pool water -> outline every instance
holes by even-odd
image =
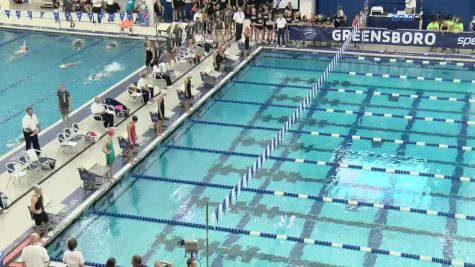
[[[115,39],[85,36],[81,37],[85,42],[81,48],[74,48],[71,42],[79,36],[27,31],[1,30],[0,36],[0,96],[3,100],[0,109],[0,155],[19,144],[22,135],[21,120],[24,115],[26,106],[33,106],[35,113],[44,129],[61,118],[57,106],[57,98],[56,93],[60,84],[64,84],[71,95],[72,103],[72,111],[104,91],[143,65],[143,49],[140,40]],[[29,51],[25,56],[12,59],[12,55],[25,41]],[[110,74],[105,79],[93,81],[88,79],[90,74],[108,70]],[[60,69],[59,65],[80,61],[81,63],[69,69]],[[118,45],[116,49],[106,49],[107,45],[115,41]]]
[[[446,78],[465,77],[469,70],[460,66],[420,66],[395,62],[385,63],[347,57],[341,62],[320,91],[311,108],[306,111],[274,153],[279,159],[267,160],[257,177],[250,182],[248,188],[339,198],[473,215],[474,187],[472,183],[437,179],[425,176],[379,172],[349,167],[357,165],[470,177],[474,177],[473,151],[387,142],[374,142],[350,137],[354,136],[466,146],[475,146],[472,125],[397,118],[366,116],[365,111],[470,121],[473,115],[470,103],[416,98],[373,95],[375,91],[470,99],[475,85],[375,77],[351,76],[343,72],[380,73],[433,77],[444,74]],[[184,250],[176,245],[180,239],[198,239],[200,246],[200,266],[205,266],[203,254],[205,231],[190,224],[173,225],[133,218],[113,216],[117,214],[134,215],[199,224],[206,223],[206,203],[209,203],[209,217],[214,217],[213,211],[252,164],[273,137],[306,94],[321,73],[317,70],[312,71],[292,70],[287,67],[324,69],[331,59],[327,55],[281,53],[264,50],[232,80],[138,165],[126,177],[48,246],[51,257],[61,257],[69,237],[75,237],[88,262],[104,263],[110,255],[116,258],[119,265],[127,266],[133,254],[142,255],[146,264],[151,265],[158,259],[173,261],[176,266],[185,266]],[[475,262],[475,234],[473,221],[369,207],[358,207],[336,203],[243,191],[235,204],[219,222],[220,226],[412,253],[427,256]],[[210,230],[210,266],[433,266],[438,264],[428,262],[330,247]],[[339,167],[296,162],[290,158],[334,162],[348,165]],[[365,91],[360,94],[331,91],[332,87]],[[347,113],[324,112],[320,108],[338,109],[359,112]],[[305,131],[331,133],[334,137],[310,134]],[[108,211],[106,215],[98,215],[98,211]],[[168,183],[164,178],[179,179]]]

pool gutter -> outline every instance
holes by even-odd
[[[250,61],[264,48],[259,47],[246,59],[241,62],[234,70],[229,73],[208,92],[195,103],[191,113],[184,113],[174,122],[169,126],[169,130],[162,136],[156,138],[137,155],[137,160],[138,162],[145,158],[149,154],[165,139],[170,135],[211,97],[218,91],[246,65]],[[49,237],[43,240],[46,246],[51,242],[77,219],[83,214],[83,212],[93,205],[97,200],[105,194],[117,183],[135,166],[127,162],[117,173],[116,172],[113,176],[115,180],[111,183],[108,183],[96,191],[75,209],[65,218],[61,221],[55,229],[49,233]]]

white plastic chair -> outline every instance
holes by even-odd
[[[75,135],[80,136],[81,136],[85,137],[87,134],[87,132],[80,129],[80,127],[78,123],[73,123],[72,126],[72,130],[74,131]]]
[[[28,157],[28,161],[35,164],[39,165],[42,171],[44,167],[45,168],[49,170],[51,170],[50,164],[49,163],[49,159],[44,152],[40,151],[41,150],[30,149],[26,151],[26,153]],[[38,152],[39,154],[39,155],[37,154]]]
[[[18,156],[17,160],[20,165],[22,165],[23,169],[25,170],[32,171],[37,170],[41,173],[42,172],[41,168],[41,164],[37,163],[39,162],[31,161],[30,159],[28,155],[28,154],[23,152]]]
[[[10,162],[6,163],[6,168],[8,172],[9,176],[9,179],[7,183],[6,188],[8,188],[10,182],[13,178],[13,183],[18,179],[27,175],[29,173],[28,172],[20,163],[16,162]]]
[[[129,94],[129,96],[134,102],[138,99],[136,98],[142,99],[142,103],[143,101],[142,94],[143,96],[143,94],[141,89],[137,88],[132,88],[128,87],[127,89]]]
[[[59,152],[60,154],[61,150],[65,150],[67,148],[76,148],[78,154],[77,146],[78,148],[78,143],[73,141],[68,141],[66,138],[64,133],[58,133],[57,136],[60,146],[58,150],[57,159],[59,155]]]

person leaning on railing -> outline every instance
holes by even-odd
[[[452,28],[452,32],[458,34],[458,33],[462,33],[464,30],[464,26],[462,21],[460,17],[456,17],[454,20],[453,26]],[[454,51],[453,52],[457,53],[461,52],[459,50],[459,48],[456,48],[452,50]]]
[[[439,32],[440,30],[440,25],[438,20],[435,16],[428,25],[426,29],[428,31],[432,31]],[[431,47],[429,51],[430,52],[432,52],[433,51],[435,47]]]

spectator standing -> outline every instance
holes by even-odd
[[[99,23],[101,23],[102,5],[103,4],[102,0],[92,0],[92,12],[94,13],[93,16],[93,23],[95,23],[95,18],[97,15],[98,22]],[[94,15],[95,13],[96,15]]]
[[[360,17],[359,15],[356,15],[352,22],[352,27],[358,29],[360,29],[361,24]],[[359,49],[359,42],[354,42],[355,48],[358,49]]]
[[[429,24],[428,25],[426,29],[428,31],[433,31],[438,32],[440,29],[440,24],[438,22],[437,18],[433,18]],[[434,49],[434,47],[430,47],[429,52],[432,52]]]
[[[114,124],[114,115],[111,113],[107,112],[102,103],[101,99],[98,95],[95,99],[94,103],[92,104],[90,108],[95,120],[102,120],[103,124],[106,129],[113,126]]]
[[[237,12],[233,14],[233,20],[235,23],[236,34],[235,37],[235,41],[239,41],[242,37],[243,27],[245,16],[243,12],[241,7],[239,7]]]
[[[40,125],[39,121],[37,117],[33,112],[33,108],[29,106],[26,110],[27,114],[23,117],[22,121],[23,135],[25,140],[26,146],[26,150],[33,148],[37,150],[37,154],[39,154],[40,148],[39,142],[38,135],[40,131]]]
[[[185,99],[184,100],[185,108],[185,112],[189,113],[190,111],[191,100],[192,96],[191,91],[192,85],[191,83],[192,73],[189,73],[184,81],[184,95]]]
[[[152,64],[155,58],[155,50],[153,46],[152,48],[151,41],[147,39],[147,40],[144,41],[145,60],[145,66],[148,71],[152,71],[151,70],[153,66]]]
[[[157,20],[157,22],[162,22],[163,19],[164,9],[163,5],[161,4],[160,0],[156,0],[153,7],[154,8],[154,12]]]
[[[63,8],[65,13],[69,13],[69,16],[66,16],[66,20],[70,22],[70,28],[74,28],[75,24],[73,18],[72,12],[74,11],[73,8],[73,1],[71,0],[63,0]]]
[[[109,128],[104,142],[102,151],[103,151],[106,157],[106,165],[108,170],[107,171],[106,176],[109,181],[113,180],[112,173],[112,167],[115,160],[115,154],[114,147],[113,138],[115,131],[113,128]]]
[[[37,232],[41,234],[41,233],[46,232],[48,228],[49,218],[47,214],[44,209],[44,200],[41,186],[37,184],[33,185],[33,194],[30,201],[30,211],[35,222],[35,227]]]
[[[187,263],[187,267],[197,267],[196,261],[194,257],[190,257],[189,259],[188,257]]]
[[[133,158],[137,145],[136,140],[137,142],[136,125],[137,120],[138,122],[138,117],[134,115],[133,117],[132,115],[132,120],[128,122],[127,126],[127,130],[129,145],[129,163],[131,164],[135,164],[136,162]]]
[[[249,53],[250,45],[250,40],[252,35],[252,31],[250,26],[247,26],[244,35],[245,36],[244,43],[244,58],[248,58],[247,57]]]
[[[32,233],[29,237],[30,244],[23,248],[21,255],[21,262],[24,267],[44,267],[49,265],[50,259],[47,251],[42,245],[40,236],[36,233]]]
[[[285,31],[287,24],[287,22],[282,13],[281,13],[276,20],[277,34],[277,45],[280,46],[285,47]]]
[[[405,10],[406,14],[414,14],[416,10],[416,0],[405,0]]]
[[[58,109],[61,114],[63,123],[64,123],[66,127],[68,126],[68,122],[70,122],[69,113],[70,113],[71,101],[70,93],[68,92],[63,84],[61,84],[57,93],[58,101]]]
[[[268,18],[265,22],[267,38],[267,43],[269,44],[273,44],[275,40],[275,22],[272,13],[268,13]]]
[[[165,105],[164,98],[166,95],[166,90],[162,89],[160,92],[160,94],[156,97],[157,107],[157,119],[156,132],[157,136],[159,136],[164,133],[163,128],[163,122],[165,118]]]
[[[68,250],[65,251],[63,255],[62,261],[66,264],[67,267],[84,267],[85,265],[85,261],[83,256],[81,252],[77,250],[77,246],[78,244],[76,239],[73,238],[67,241]]]
[[[454,21],[453,28],[452,32],[458,34],[463,32],[464,30],[464,26],[462,21],[460,17],[456,17]],[[453,50],[455,53],[460,53],[459,48],[457,48]]]

